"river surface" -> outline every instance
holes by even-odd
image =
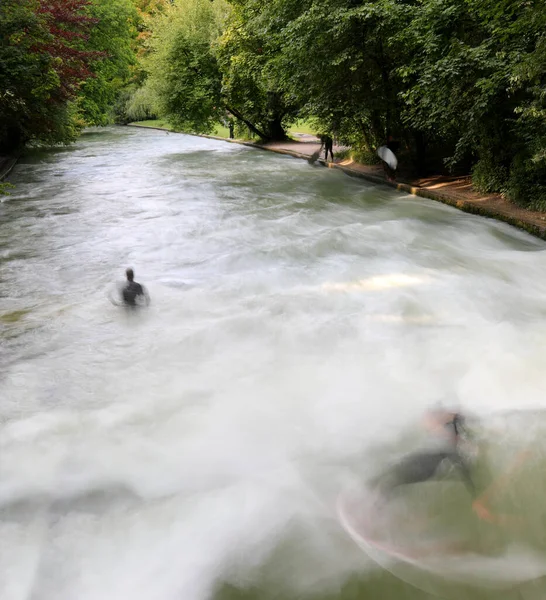
[[[544,243],[508,226],[287,157],[220,141],[132,128],[88,130],[73,147],[30,154],[18,164],[10,179],[17,188],[0,203],[0,594],[1,600],[254,600],[268,598],[413,600],[435,594],[456,598],[544,598],[544,580],[493,590],[499,573],[521,570],[527,551],[542,559],[545,542],[542,408],[546,410],[546,256]],[[509,470],[494,494],[509,497],[514,528],[480,522],[476,526],[488,540],[500,528],[505,542],[492,553],[473,550],[469,568],[490,560],[503,560],[484,578],[494,585],[466,585],[464,564],[458,581],[412,566],[404,568],[360,549],[339,524],[335,499],[349,482],[371,476],[384,464],[414,446],[424,410],[439,401],[456,402],[483,424],[492,478]],[[153,300],[147,309],[128,311],[109,302],[108,295],[130,265]],[[456,520],[469,509],[469,496],[460,482],[423,484],[428,494],[444,488],[444,513]],[[532,457],[512,468],[512,457],[530,443]]]

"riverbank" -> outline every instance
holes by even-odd
[[[327,162],[321,158],[316,162],[329,168],[336,168],[351,176],[359,177],[378,184],[388,185],[404,192],[444,203],[466,212],[502,221],[525,231],[546,241],[546,213],[527,210],[517,206],[497,194],[484,194],[474,190],[470,177],[455,177],[439,176],[391,182],[386,179],[380,165],[371,166],[362,164],[349,159]],[[215,136],[201,135],[205,137],[245,145],[308,160],[320,147],[319,140],[308,134],[301,134],[298,141],[279,142],[264,144]],[[145,125],[131,124],[128,126],[150,128]],[[341,151],[341,147],[334,147],[334,152]],[[151,127],[160,130],[166,130],[160,127]]]
[[[11,172],[17,162],[18,157],[12,156],[0,156],[0,182],[4,180]]]
[[[349,159],[330,162],[320,159],[321,164],[330,168],[337,168],[349,175],[359,177],[377,183],[387,185],[408,193],[444,203],[463,211],[502,221],[524,230],[533,235],[546,240],[546,213],[526,210],[514,204],[497,194],[486,194],[478,192],[472,185],[471,176],[465,177],[433,176],[425,178],[392,182],[386,179],[381,165],[365,165]],[[307,159],[320,148],[320,144],[315,142],[299,141],[254,145],[264,149],[297,157]],[[334,153],[341,148],[334,147]]]

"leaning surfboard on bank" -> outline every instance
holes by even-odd
[[[377,154],[391,169],[396,170],[398,162],[397,158],[393,152],[386,146],[382,146],[377,149]]]

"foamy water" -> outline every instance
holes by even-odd
[[[530,442],[540,457],[542,422],[536,413],[505,425],[504,411],[545,408],[546,289],[544,244],[515,229],[288,158],[216,141],[152,131],[116,128],[86,133],[74,148],[32,155],[18,165],[12,178],[17,190],[0,204],[1,316],[2,337],[0,393],[0,599],[5,600],[189,600],[276,595],[349,597],[346,585],[356,577],[363,592],[384,598],[421,598],[423,591],[392,579],[344,533],[335,515],[335,498],[348,480],[372,473],[395,455],[399,436],[416,428],[424,410],[437,400],[456,398],[465,409],[497,426],[490,452],[494,465],[509,463],[512,452]],[[130,265],[152,296],[148,310],[130,314],[108,302],[107,293]],[[541,499],[533,496],[536,474],[519,482],[526,490],[522,511],[533,514],[536,539],[542,537]],[[516,541],[532,553],[542,551],[530,535]],[[472,588],[458,598],[477,598],[488,592]]]

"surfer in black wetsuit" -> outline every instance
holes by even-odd
[[[435,475],[443,461],[447,460],[458,468],[470,492],[475,496],[475,488],[465,461],[457,449],[464,420],[460,414],[456,413],[444,416],[448,419],[443,424],[448,440],[445,448],[434,450],[425,450],[410,454],[393,467],[391,474],[391,482],[389,487],[393,489],[401,485],[423,482],[429,480]]]
[[[333,140],[331,136],[327,134],[320,134],[319,138],[321,142],[321,149],[319,150],[319,154],[324,146],[325,150],[325,161],[329,160],[328,159],[328,153],[330,153],[331,161],[334,161],[333,148]]]
[[[122,297],[125,305],[133,307],[137,305],[137,298],[141,297],[145,299],[146,305],[149,305],[150,299],[146,289],[140,284],[134,281],[134,274],[133,269],[129,268],[126,271],[127,282],[122,291]]]
[[[447,462],[454,466],[460,474],[473,499],[473,508],[481,518],[488,518],[489,512],[480,502],[476,501],[476,489],[470,473],[469,466],[459,450],[461,432],[465,431],[464,418],[460,413],[437,410],[430,413],[427,424],[429,428],[437,430],[445,440],[442,448],[413,452],[389,469],[387,473],[380,478],[379,487],[384,497],[389,498],[396,489],[404,485],[420,483],[432,479],[437,473],[443,463]]]

